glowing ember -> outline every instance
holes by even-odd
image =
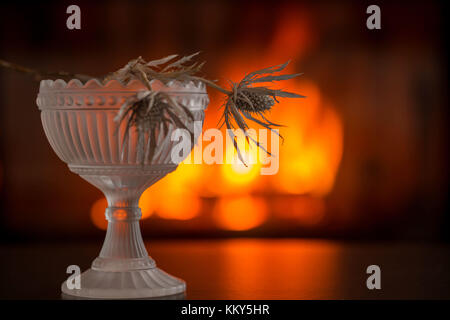
[[[242,163],[238,158],[237,155],[235,156],[232,164],[225,164],[221,166],[221,170],[224,180],[228,183],[232,185],[245,185],[258,178],[260,174],[260,170],[261,164],[258,162],[256,162],[257,156],[257,152],[256,148],[252,148],[252,152],[243,152],[243,158],[245,159],[247,166]]]
[[[197,195],[187,192],[185,193],[171,196],[160,199],[157,211],[158,216],[165,219],[188,220],[194,218],[199,214],[201,207],[201,201]]]
[[[90,213],[91,219],[95,226],[99,228],[99,229],[106,230],[107,228],[107,221],[105,217],[105,210],[107,207],[107,202],[106,198],[103,197],[95,201],[91,207]]]
[[[248,230],[256,227],[262,224],[266,220],[268,213],[267,206],[264,200],[250,196],[230,197],[221,198],[217,203],[213,213],[216,222],[218,226],[224,229],[239,231]]]
[[[313,83],[301,82],[297,86],[302,88],[308,97],[301,106],[285,101],[282,110],[275,111],[274,118],[287,125],[281,132],[287,137],[284,144],[280,149],[280,171],[276,178],[277,189],[284,193],[303,194],[310,194],[320,196],[326,196],[332,189],[342,155],[343,139],[343,131],[340,118],[331,106],[325,105],[321,101],[319,89]]]

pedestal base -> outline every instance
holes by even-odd
[[[184,281],[170,275],[158,268],[156,267],[150,269],[126,271],[124,272],[109,272],[90,269],[81,274],[81,289],[69,289],[65,281],[62,285],[62,292],[67,295],[83,298],[94,299],[133,299],[154,298],[179,294],[185,292],[186,286]]]

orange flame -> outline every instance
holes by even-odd
[[[326,196],[332,189],[342,155],[343,141],[343,131],[340,118],[333,107],[322,102],[318,87],[311,82],[303,81],[295,81],[297,91],[304,93],[307,97],[304,101],[299,102],[290,100],[284,101],[282,106],[273,112],[274,118],[287,126],[281,131],[287,137],[280,153],[280,171],[276,181],[277,189],[283,192],[298,194],[312,194],[318,196]]]
[[[218,201],[214,210],[214,217],[219,227],[224,229],[240,231],[252,229],[262,224],[266,219],[268,214],[267,211],[267,206],[264,200],[249,196],[239,196],[241,197],[223,198]]]
[[[107,202],[106,198],[102,197],[94,202],[91,207],[90,214],[91,219],[95,226],[99,228],[99,229],[106,230],[107,228],[107,221],[105,217],[105,211],[107,207]]]

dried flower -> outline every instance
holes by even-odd
[[[194,117],[188,108],[178,103],[175,99],[165,92],[157,91],[142,91],[127,100],[121,107],[115,119],[115,121],[120,123],[126,119],[126,127],[123,139],[121,154],[123,160],[125,149],[129,134],[129,130],[134,127],[138,134],[138,149],[141,153],[144,149],[144,144],[145,136],[148,135],[149,148],[147,149],[145,157],[150,163],[156,150],[156,145],[157,135],[162,134],[164,138],[169,132],[169,127],[172,123],[176,127],[188,130],[193,141],[193,133],[184,123],[187,121],[193,121]],[[140,157],[140,162],[144,162],[144,158]]]
[[[124,138],[124,143],[128,137],[130,128],[135,127],[138,133],[139,148],[144,148],[143,143],[145,135],[149,135],[149,143],[148,154],[144,156],[151,162],[156,148],[156,140],[157,134],[162,134],[164,138],[169,132],[168,127],[171,124],[178,128],[186,129],[190,133],[192,145],[194,142],[194,135],[186,126],[183,121],[193,121],[194,119],[192,114],[188,108],[176,102],[169,94],[158,91],[152,91],[151,80],[156,79],[166,83],[172,80],[185,81],[200,81],[198,77],[191,77],[199,72],[204,63],[194,63],[187,65],[197,53],[176,59],[178,55],[171,55],[164,58],[147,62],[141,57],[130,61],[123,67],[117,71],[105,77],[103,81],[106,82],[113,79],[126,83],[133,79],[140,79],[149,90],[140,92],[126,101],[120,109],[118,114],[115,118],[117,122],[121,122],[128,117]],[[125,142],[121,153],[123,158]]]
[[[134,59],[129,62],[121,69],[106,76],[103,81],[106,82],[113,79],[126,83],[132,79],[140,79],[150,90],[151,88],[150,80],[157,79],[165,83],[166,83],[172,80],[187,81],[199,80],[200,78],[193,76],[199,72],[204,64],[204,62],[200,63],[196,62],[186,66],[199,52],[176,59],[179,55],[170,55],[164,58],[147,62],[141,57]]]
[[[304,96],[294,93],[275,89],[271,89],[265,86],[254,87],[253,85],[257,83],[261,83],[285,80],[291,79],[302,74],[296,74],[274,75],[274,73],[282,71],[288,65],[289,61],[283,64],[255,71],[246,75],[239,83],[232,82],[232,91],[227,94],[227,98],[224,104],[223,120],[228,129],[236,129],[233,122],[237,125],[237,128],[243,131],[248,142],[252,141],[269,155],[271,154],[266,150],[254,139],[248,133],[249,127],[244,119],[246,119],[256,123],[276,133],[282,138],[273,128],[281,125],[273,123],[266,118],[264,114],[272,108],[278,102],[277,97],[300,98],[304,98]],[[228,130],[229,134],[233,141],[234,146],[237,152],[239,159],[245,164],[238,146],[235,134],[230,130]]]
[[[238,94],[238,98],[236,102],[236,107],[240,110],[242,110],[255,113],[259,111],[265,111],[270,110],[275,103],[271,97],[267,95],[259,95],[255,93],[251,92],[243,93],[242,92]]]

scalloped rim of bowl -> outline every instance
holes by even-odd
[[[147,90],[147,88],[140,80],[134,79],[131,80],[126,83],[114,79],[109,81],[104,84],[97,79],[93,78],[84,83],[78,79],[72,79],[67,82],[61,79],[51,80],[52,79],[41,80],[39,92],[78,91],[99,91],[103,92],[107,91],[122,92],[124,91],[129,92]],[[153,91],[160,91],[177,93],[196,94],[207,94],[205,84],[200,81],[184,81],[172,80],[165,84],[159,80],[154,79],[150,81]]]

